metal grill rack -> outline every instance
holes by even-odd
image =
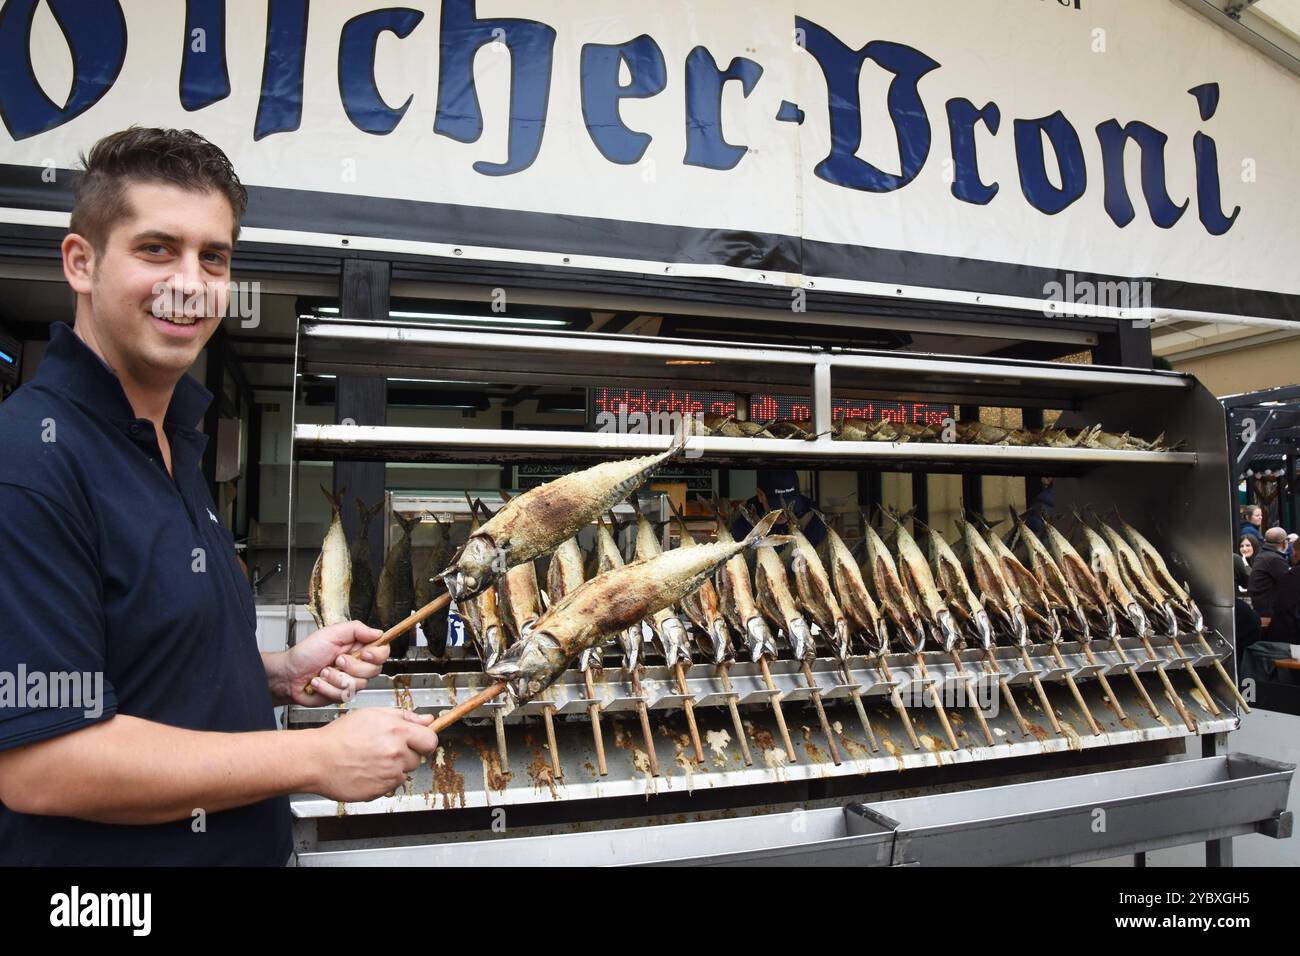
[[[1238,727],[1235,703],[1216,678],[1216,661],[1233,673],[1232,594],[1229,563],[1219,558],[1230,533],[1221,500],[1228,474],[1220,405],[1193,378],[1177,373],[993,359],[671,341],[627,336],[477,332],[380,322],[321,320],[300,325],[297,350],[299,375],[351,374],[573,386],[599,376],[637,387],[682,387],[747,393],[756,389],[808,396],[815,441],[692,437],[691,464],[753,468],[769,466],[1056,476],[1061,504],[1115,506],[1159,545],[1206,615],[1207,633],[1153,641],[1153,657],[1137,639],[1082,645],[1064,642],[1059,660],[1046,645],[981,653],[902,655],[814,663],[811,686],[796,662],[773,662],[769,687],[754,663],[732,664],[728,687],[713,665],[695,664],[681,687],[668,667],[647,666],[638,693],[618,667],[605,666],[589,695],[583,676],[572,669],[540,697],[520,707],[493,701],[447,732],[437,755],[396,794],[364,804],[339,804],[306,794],[293,800],[301,851],[313,851],[338,819],[412,814],[402,832],[436,832],[461,810],[530,805],[567,826],[601,828],[601,799],[722,792],[739,809],[775,805],[767,789],[893,771],[980,765],[996,780],[998,759],[1072,753],[1113,760],[1123,746],[1219,735]],[[1178,450],[1156,451],[837,441],[830,436],[832,398],[876,398],[1063,409],[1061,425],[1101,423],[1109,430],[1164,435]],[[601,432],[294,424],[294,459],[581,464],[666,448],[671,436]],[[418,670],[374,681],[350,706],[399,706],[440,713],[487,685],[474,663],[421,661]],[[292,707],[289,725],[307,728],[335,718],[339,709]],[[609,773],[598,773],[591,732],[593,705],[604,727]],[[637,717],[643,702],[651,714],[659,774],[653,773]],[[707,752],[698,763],[683,718],[690,704]],[[958,746],[952,746],[928,702],[935,693],[945,704]],[[795,750],[786,751],[771,699],[782,701]],[[742,708],[747,748],[736,740],[729,702]],[[1072,678],[1100,733],[1095,733],[1066,680]],[[862,699],[874,733],[868,738],[853,699]],[[812,705],[825,707],[834,741],[828,739]],[[553,716],[554,750],[540,723],[546,709]],[[394,833],[360,845],[387,845],[411,838]],[[910,730],[899,716],[899,702],[909,703]],[[979,702],[992,743],[973,713]]]

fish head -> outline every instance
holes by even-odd
[[[1155,609],[1165,636],[1177,636],[1179,628],[1177,618],[1171,604],[1166,601],[1158,605]]]
[[[1062,625],[1056,608],[1049,608],[1047,615],[1047,638],[1050,643],[1055,644],[1059,643],[1062,638]]]
[[[851,641],[849,625],[847,620],[840,618],[834,621],[834,636],[831,643],[836,656],[842,660],[847,660],[851,652]]]
[[[994,633],[992,623],[986,610],[980,607],[974,614],[972,620],[972,626],[976,638],[982,648],[986,650],[992,647],[994,642]]]
[[[623,666],[625,670],[634,671],[639,666],[641,658],[642,642],[641,624],[637,623],[621,632],[618,638],[623,656]]]
[[[796,659],[803,660],[815,656],[815,644],[808,622],[801,617],[793,617],[786,624],[787,635]]]
[[[950,651],[956,646],[960,639],[960,632],[950,611],[941,610],[936,613],[936,619],[934,623],[934,628],[944,651]]]
[[[1189,596],[1184,606],[1190,625],[1194,632],[1199,634],[1205,630],[1205,624],[1203,615],[1194,601]]]
[[[775,639],[769,626],[763,617],[757,615],[748,619],[745,623],[747,638],[747,643],[752,661],[756,662],[764,656],[776,657],[777,653]]]
[[[720,664],[734,657],[729,634],[726,624],[721,618],[714,618],[711,622],[710,626],[712,650],[712,661],[715,665]]]
[[[517,642],[494,662],[484,669],[488,676],[506,683],[515,702],[524,702],[534,697],[552,683],[557,676],[563,672],[567,662],[560,644],[548,630],[532,631],[528,639]]]
[[[1131,602],[1124,609],[1125,617],[1140,635],[1153,634],[1153,629],[1142,608],[1137,602]]]
[[[880,618],[876,623],[875,629],[876,649],[876,654],[885,654],[889,652],[889,632],[887,623],[884,618]]]
[[[1017,604],[1011,608],[1010,620],[1012,635],[1018,645],[1024,645],[1029,643],[1028,625],[1022,607]]]
[[[1068,609],[1066,617],[1066,628],[1086,643],[1091,640],[1091,635],[1087,617],[1081,605],[1076,600]]]
[[[502,558],[505,554],[488,535],[475,535],[470,537],[454,565],[443,574],[448,590],[457,601],[472,597],[487,589],[497,574],[504,570]]]

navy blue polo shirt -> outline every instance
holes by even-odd
[[[56,323],[36,375],[0,406],[0,751],[73,732],[120,714],[192,730],[238,732],[275,730],[272,700],[256,643],[256,617],[251,591],[237,564],[232,536],[219,520],[199,467],[208,437],[195,429],[213,396],[188,374],[178,382],[164,420],[176,480],[167,473],[151,422],[136,418],[116,375],[66,324]],[[284,797],[207,815],[202,828],[189,818],[160,825],[126,826],[16,813],[0,804],[0,864],[145,865],[284,864],[292,851],[288,799]],[[149,754],[149,759],[165,765],[168,753]],[[102,692],[93,676],[79,680],[71,675],[102,675]]]

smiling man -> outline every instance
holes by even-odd
[[[273,704],[344,701],[378,674],[389,648],[363,649],[381,633],[354,621],[319,630],[285,653],[258,655],[252,593],[237,564],[231,535],[219,522],[199,466],[208,437],[195,429],[213,396],[186,373],[222,319],[228,296],[232,255],[247,197],[224,153],[189,131],[131,128],[96,143],[78,182],[70,232],[62,242],[63,271],[76,296],[75,326],[56,323],[36,377],[0,406],[0,678],[39,680],[49,692],[0,695],[0,865],[284,864],[292,852],[287,794],[305,790],[343,801],[368,800],[396,788],[437,744],[427,716],[378,707],[349,714],[318,730],[276,731]]]

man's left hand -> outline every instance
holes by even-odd
[[[311,706],[348,701],[366,686],[368,679],[378,676],[390,653],[389,645],[375,648],[366,646],[379,638],[383,632],[354,620],[317,630],[284,653],[282,694],[297,704]],[[360,657],[352,657],[352,652],[359,649]],[[303,692],[309,684],[313,693]]]

